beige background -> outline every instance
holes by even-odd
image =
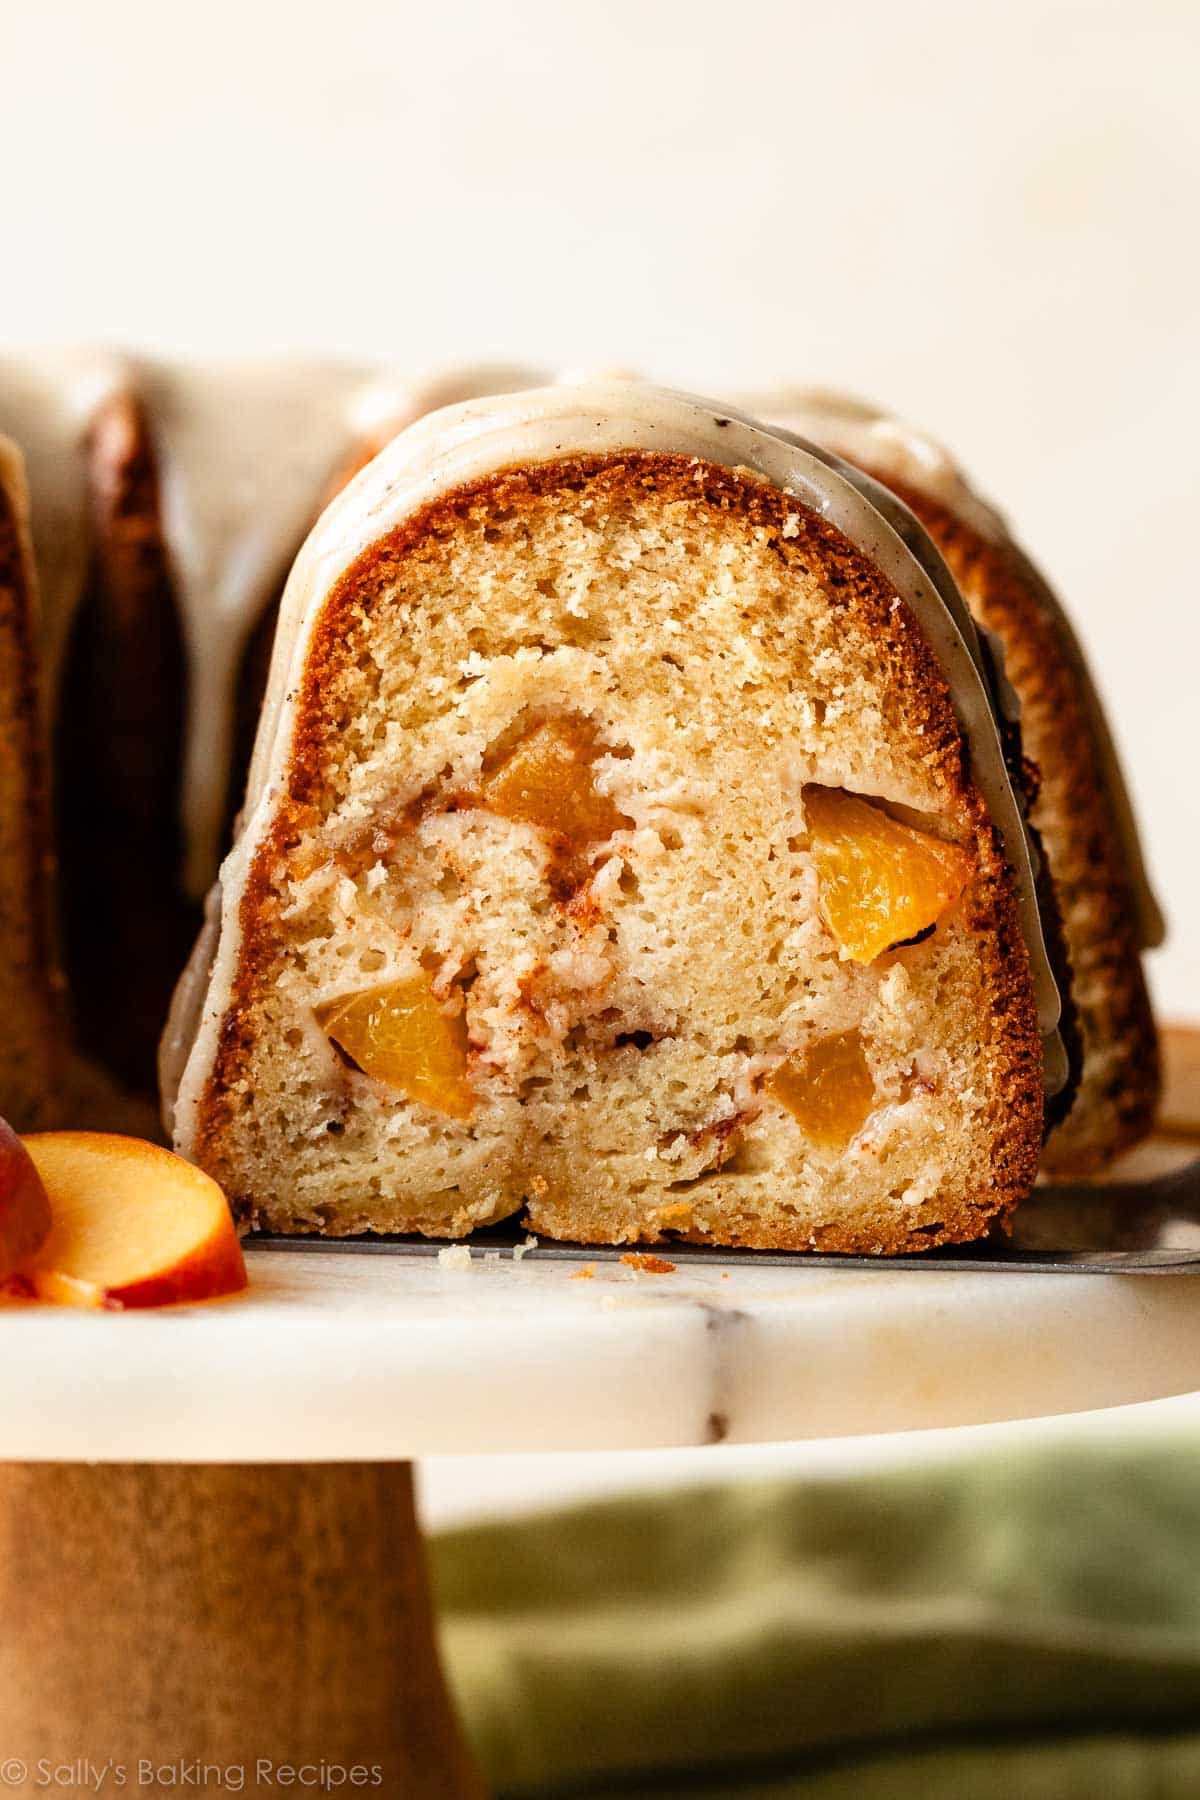
[[[1197,702],[1200,618],[1189,527],[1198,502],[1194,422],[1200,411],[1197,221],[1200,216],[1200,6],[1193,0],[1023,0],[965,6],[958,0],[864,0],[825,8],[784,0],[737,7],[724,0],[468,0],[424,8],[377,0],[276,4],[221,0],[188,9],[148,0],[46,0],[24,9],[0,0],[3,336],[11,342],[91,336],[195,351],[329,347],[421,364],[470,355],[526,356],[569,365],[627,364],[697,386],[815,377],[884,399],[947,437],[1006,506],[1079,612],[1126,751],[1175,937],[1156,965],[1158,991],[1173,1010],[1200,1012]]]
[[[1200,7],[1195,0],[1007,0],[867,0],[819,7],[796,0],[519,0],[411,7],[381,0],[212,0],[194,9],[141,0],[0,0],[1,338],[12,343],[88,336],[197,352],[330,347],[420,365],[491,354],[583,366],[625,364],[708,389],[783,378],[842,384],[887,401],[945,436],[1002,502],[1077,610],[1116,719],[1174,936],[1154,967],[1159,997],[1173,1012],[1200,1015],[1200,768],[1200,620],[1193,524],[1198,512],[1200,121]]]

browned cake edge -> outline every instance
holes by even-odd
[[[48,814],[48,785],[38,677],[35,610],[23,532],[16,505],[0,469],[0,649],[5,655],[6,706],[0,720],[0,753],[5,763],[4,784],[12,798],[12,816],[0,820],[0,840],[6,872],[0,886],[0,928],[8,977],[14,988],[4,994],[5,1016],[0,1061],[0,1111],[18,1130],[53,1121],[62,1078],[63,1051],[62,985],[52,921],[54,875]]]
[[[493,507],[518,508],[530,497],[594,486],[618,494],[628,483],[668,499],[703,499],[717,515],[737,509],[770,531],[776,555],[820,572],[833,606],[854,604],[873,626],[913,716],[922,719],[931,767],[970,821],[981,876],[967,926],[978,934],[987,987],[996,995],[991,1048],[997,1079],[993,1116],[993,1166],[989,1191],[948,1201],[938,1196],[915,1209],[910,1230],[897,1230],[894,1220],[862,1218],[852,1226],[830,1226],[819,1241],[825,1251],[896,1253],[975,1239],[1009,1214],[1029,1192],[1037,1173],[1043,1120],[1042,1052],[1025,948],[1000,838],[969,775],[968,758],[944,675],[910,613],[874,566],[836,529],[775,488],[692,458],[638,452],[620,456],[578,456],[493,474],[431,503],[363,552],[326,599],[312,637],[297,701],[296,726],[275,817],[252,862],[239,911],[241,941],[233,986],[213,1065],[199,1102],[194,1140],[196,1161],[221,1171],[220,1140],[238,1089],[251,1068],[255,1000],[272,986],[282,962],[275,872],[320,812],[322,741],[333,727],[328,696],[352,618],[369,616],[389,578],[425,538],[452,534],[460,523]],[[811,1246],[747,1220],[745,1230],[724,1240],[764,1248],[807,1249]],[[254,1200],[234,1190],[230,1197],[241,1219],[252,1220]]]
[[[90,549],[87,578],[70,630],[57,698],[54,750],[61,923],[76,1045],[134,1093],[153,1094],[156,1046],[175,979],[199,924],[199,912],[180,892],[179,794],[185,701],[185,664],[175,591],[161,523],[158,465],[145,413],[135,394],[122,389],[103,401],[85,443]]]
[[[1141,961],[1135,903],[1123,854],[1120,827],[1103,776],[1104,756],[1075,666],[1076,651],[1015,545],[990,540],[927,494],[890,483],[933,536],[976,615],[1004,643],[1007,673],[1021,699],[1024,743],[1040,772],[1040,789],[1031,817],[1045,842],[1073,974],[1085,1056],[1080,1086],[1070,1115],[1051,1133],[1042,1159],[1048,1169],[1090,1174],[1145,1137],[1152,1128],[1161,1088],[1158,1039]]]

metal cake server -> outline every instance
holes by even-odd
[[[904,1256],[820,1255],[712,1247],[682,1243],[657,1246],[658,1252],[676,1265],[729,1264],[793,1268],[797,1270],[878,1269],[1152,1274],[1200,1272],[1200,1155],[1152,1178],[1040,1185],[1014,1215],[1012,1238],[990,1238],[973,1245],[952,1246]],[[341,1238],[253,1234],[245,1240],[246,1249],[435,1257],[451,1240],[380,1236]],[[522,1253],[531,1260],[610,1261],[630,1253],[630,1248],[540,1242]],[[511,1258],[516,1247],[525,1244],[526,1232],[520,1225],[510,1222],[476,1233],[467,1243],[473,1254]]]

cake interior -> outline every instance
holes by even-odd
[[[786,496],[751,477],[682,458],[629,456],[510,471],[443,499],[358,560],[325,603],[310,646],[284,786],[241,901],[241,962],[214,1069],[200,1100],[194,1149],[247,1219],[272,1230],[465,1232],[525,1208],[531,1229],[583,1241],[655,1241],[667,1235],[764,1246],[881,1251],[973,1237],[1032,1184],[1041,1122],[1040,1057],[1023,947],[994,834],[970,777],[945,683],[906,608],[848,541]],[[870,930],[859,942],[837,911],[839,853],[852,907],[874,844]]]

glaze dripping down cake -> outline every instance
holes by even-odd
[[[1135,822],[1110,731],[1070,620],[1047,582],[1013,538],[1002,516],[978,494],[947,452],[924,432],[863,403],[830,393],[801,391],[755,398],[751,408],[838,452],[885,483],[909,505],[938,545],[974,615],[1004,648],[1006,673],[1020,700],[1023,746],[1038,775],[1029,813],[1046,849],[1062,924],[1082,1042],[1082,1073],[1075,1103],[1045,1145],[1044,1165],[1051,1169],[1089,1174],[1144,1137],[1155,1117],[1160,1085],[1157,1037],[1139,953],[1162,942],[1163,922],[1147,880]]]
[[[905,1250],[976,1237],[1027,1194],[1037,1167],[1048,1086],[1065,1082],[1057,993],[1045,955],[1027,843],[974,626],[933,551],[909,519],[910,549],[876,504],[819,455],[684,395],[619,384],[545,390],[444,411],[398,438],[326,513],[291,572],[239,839],[223,870],[221,916],[179,995],[168,1055],[177,1145],[219,1178],[245,1221],[279,1230],[465,1232],[523,1208],[533,1230],[583,1241],[695,1240],[804,1249]]]

